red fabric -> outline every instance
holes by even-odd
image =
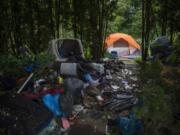
[[[51,89],[44,91],[42,90],[41,92],[37,93],[27,92],[23,92],[23,95],[27,98],[33,100],[31,99],[36,99],[47,94],[54,94],[63,93],[64,92],[64,88],[63,87],[61,88]]]
[[[50,89],[45,91],[41,91],[40,94],[42,96],[48,94],[54,94],[63,93],[64,92],[64,88],[57,88],[55,89]]]

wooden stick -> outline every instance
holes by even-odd
[[[20,88],[17,92],[17,94],[20,94],[23,89],[27,84],[32,77],[33,77],[34,73],[31,73],[29,76]]]

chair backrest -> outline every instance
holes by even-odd
[[[66,39],[55,39],[50,41],[49,43],[51,51],[55,56],[57,61],[64,62],[62,61],[67,61],[70,56],[77,55],[82,56],[84,59],[84,54],[82,44],[80,40],[78,39],[64,38]]]

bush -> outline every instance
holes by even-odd
[[[2,73],[6,75],[6,74],[10,75],[14,75],[16,76],[20,73],[19,70],[20,72],[22,67],[25,63],[26,62],[18,58],[11,55],[2,55],[4,56],[0,56],[1,61],[0,62],[0,68]]]
[[[148,84],[146,85],[144,85],[143,90],[142,96],[144,104],[142,108],[139,109],[141,110],[136,111],[136,113],[142,120],[143,118],[144,125],[143,135],[149,135],[147,134],[154,135],[160,135],[160,133],[159,133],[161,128],[166,126],[168,124],[171,113],[170,108],[166,99],[165,92],[164,94],[164,90],[161,86]]]
[[[143,66],[141,70],[139,75],[141,82],[141,88],[142,92],[139,96],[143,99],[143,107],[135,110],[137,116],[142,119],[143,123],[143,135],[163,135],[162,131],[160,129],[167,127],[168,124],[172,117],[171,116],[171,110],[168,98],[167,97],[165,90],[163,86],[163,82],[161,74],[162,66],[160,62],[158,61],[154,61],[156,62],[149,62],[144,65]]]
[[[161,85],[162,81],[161,73],[162,67],[161,63],[159,62],[161,61],[155,60],[157,61],[152,61],[144,63],[140,63],[141,70],[139,74],[139,77],[142,83],[141,84],[143,85],[148,83]]]
[[[169,63],[175,65],[180,65],[180,33],[179,33],[176,38],[174,44],[172,53],[170,55],[167,59],[167,63]]]
[[[12,55],[1,55],[0,58],[1,59],[0,63],[1,75],[2,73],[6,75],[6,74],[16,76],[21,76],[24,72],[24,67],[26,66],[33,65],[34,68],[41,68],[54,61],[54,57],[53,55],[46,52],[42,52],[38,54],[31,59],[26,57],[16,57]]]

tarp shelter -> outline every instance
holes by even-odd
[[[116,54],[118,57],[132,55],[134,54],[137,55],[137,53],[140,54],[140,45],[129,35],[122,33],[115,33],[111,34],[106,38],[105,43],[105,47],[107,50],[107,52],[112,53],[110,54],[116,53]]]

